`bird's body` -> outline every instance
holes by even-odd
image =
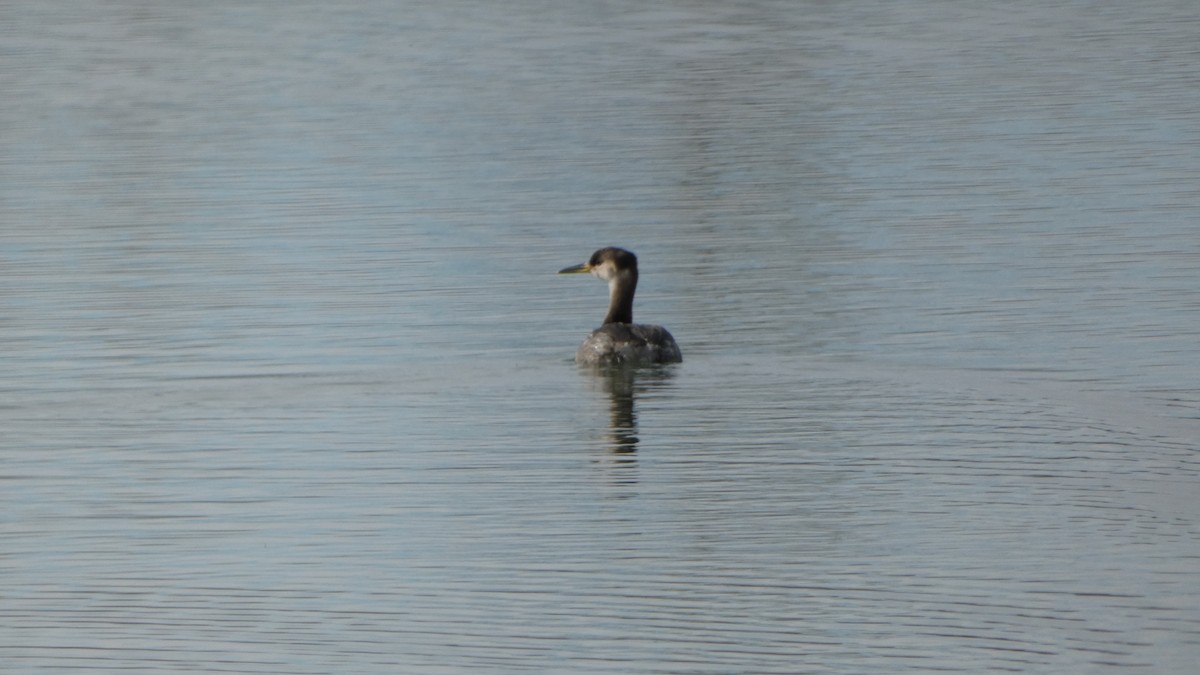
[[[682,361],[681,352],[672,335],[663,326],[639,324],[609,323],[602,326],[591,333],[578,348],[575,359],[578,363],[592,365],[630,363],[672,363]]]
[[[621,248],[610,247],[597,250],[587,263],[563,269],[560,273],[589,273],[609,283],[610,307],[601,327],[592,332],[576,352],[576,362],[589,365],[674,363],[682,361],[681,351],[673,337],[663,326],[633,323],[632,308],[638,276],[636,255]]]

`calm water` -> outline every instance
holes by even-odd
[[[1192,0],[1149,3],[763,2],[739,3],[136,3],[11,2],[0,10],[0,659],[4,672],[306,673],[609,672],[1187,672],[1200,658],[1200,54],[1200,10]],[[670,326],[685,351],[679,367],[602,375],[576,370],[570,356],[605,311],[602,283],[553,273],[612,243],[637,250],[644,266],[637,315]]]

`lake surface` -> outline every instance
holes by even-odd
[[[1200,20],[1194,0],[1149,3],[763,2],[729,3],[15,3],[0,8],[0,637],[3,672],[305,673],[616,672],[631,673],[1188,672],[1200,658]],[[682,365],[613,373],[579,371],[570,358],[603,315],[607,290],[593,279],[554,275],[605,244],[633,248],[643,265],[636,317],[668,326],[684,348]]]

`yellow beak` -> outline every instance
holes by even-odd
[[[590,265],[587,262],[582,264],[573,266],[562,269],[557,273],[561,274],[583,274],[590,273],[591,269]]]

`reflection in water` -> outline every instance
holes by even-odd
[[[672,368],[660,366],[635,367],[627,366],[611,366],[600,368],[580,368],[582,372],[595,379],[609,397],[610,415],[608,432],[606,436],[609,451],[616,456],[624,456],[620,461],[632,463],[639,442],[636,403],[638,397],[649,391],[660,387],[674,376]]]

